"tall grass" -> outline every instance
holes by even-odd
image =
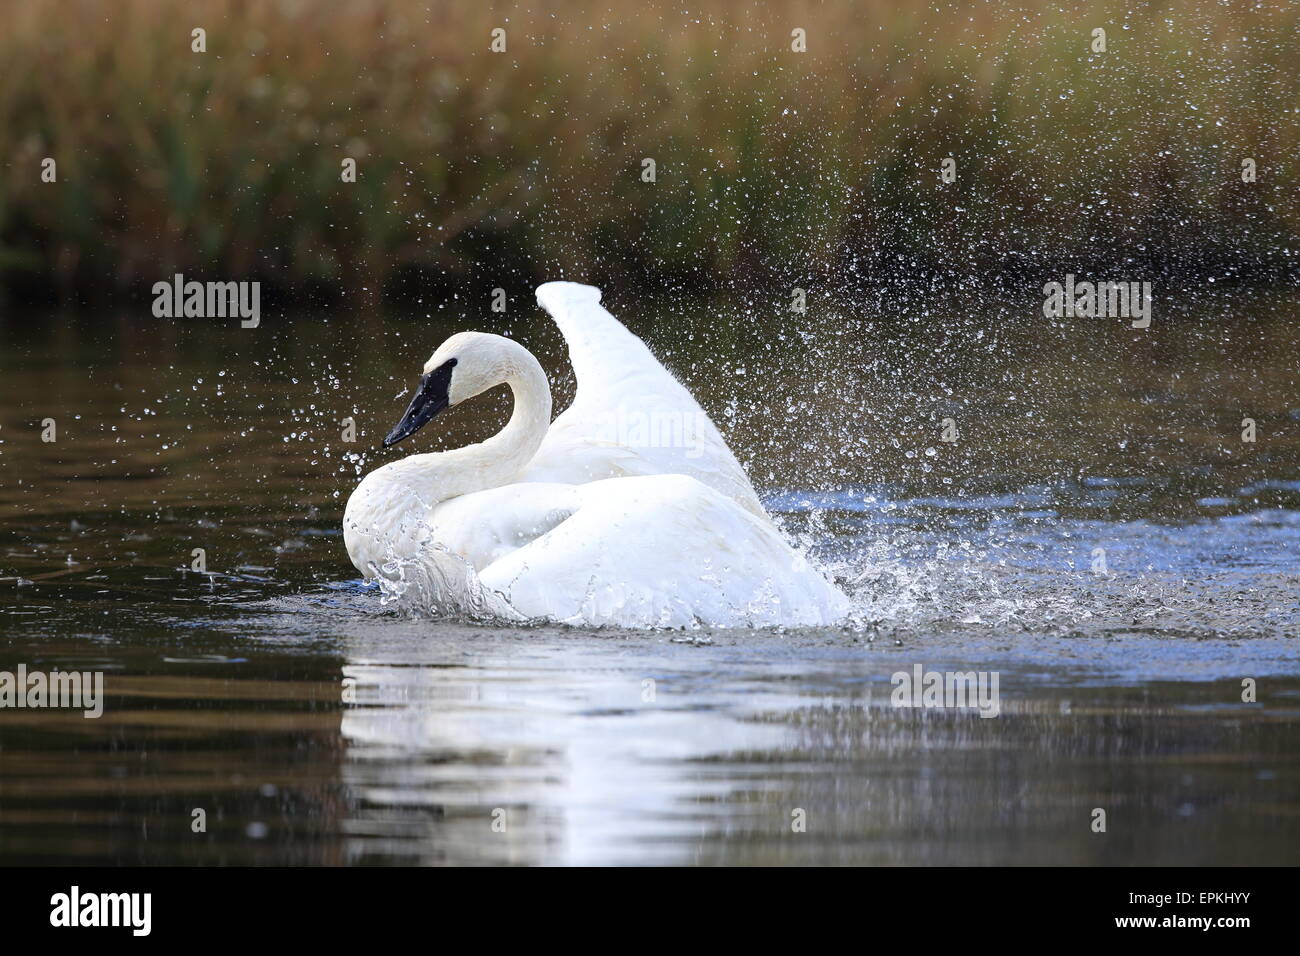
[[[174,271],[227,278],[257,277],[285,289],[418,290],[426,280],[493,285],[557,275],[714,282],[774,276],[830,285],[850,277],[883,282],[933,269],[955,274],[1023,274],[1058,262],[1271,278],[1293,276],[1300,222],[1300,5],[1279,0],[1255,5],[1188,0],[1136,3],[837,2],[711,0],[529,3],[270,0],[26,0],[7,9],[0,60],[0,284],[22,289],[33,283],[97,296],[113,288],[136,292]],[[491,28],[507,29],[507,52],[489,51]],[[193,27],[207,30],[207,53],[189,51]],[[792,28],[807,30],[808,53],[790,51]],[[57,160],[58,183],[40,182],[40,162]],[[940,183],[940,161],[957,160],[957,182]],[[1241,159],[1258,162],[1258,183],[1241,182]],[[1089,50],[1093,28],[1107,29],[1108,52]],[[358,182],[340,181],[343,158],[358,160]],[[640,180],[644,157],[656,160],[657,182]]]

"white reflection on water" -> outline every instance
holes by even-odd
[[[914,863],[1137,862],[1131,843],[1095,846],[1075,824],[1075,804],[1101,789],[1132,805],[1147,835],[1140,853],[1174,863],[1223,858],[1218,840],[1258,841],[1250,827],[1278,824],[1223,804],[1227,792],[1270,806],[1276,784],[1255,782],[1261,766],[1285,781],[1292,771],[1280,720],[1294,722],[1295,680],[1278,678],[1269,710],[1242,712],[1235,691],[1238,673],[1300,674],[1300,650],[1285,638],[1183,640],[1148,636],[1049,637],[966,632],[868,643],[837,633],[716,633],[704,647],[672,643],[668,636],[596,634],[556,630],[516,631],[393,620],[355,629],[343,674],[358,681],[357,703],[342,714],[342,780],[349,794],[347,858],[354,862],[581,864],[610,863]],[[1002,674],[1003,713],[992,721],[967,713],[894,710],[889,704],[889,674],[916,661],[938,669],[992,669]],[[1170,800],[1205,808],[1205,839],[1191,844],[1165,813]],[[792,834],[789,815],[797,807],[808,811],[809,832]],[[656,701],[642,702],[642,680],[656,679]],[[506,832],[491,830],[496,807],[508,811]]]
[[[618,861],[632,844],[645,862],[688,862],[691,844],[708,833],[700,808],[725,800],[737,783],[721,775],[710,779],[697,762],[748,752],[779,752],[789,744],[790,732],[781,726],[745,720],[747,713],[790,710],[797,699],[755,687],[738,707],[733,687],[725,694],[710,680],[711,658],[688,659],[704,648],[687,648],[670,664],[660,656],[662,637],[562,643],[527,632],[509,648],[510,657],[464,650],[459,664],[446,667],[447,652],[426,642],[425,667],[411,661],[409,645],[397,653],[350,662],[344,673],[358,682],[358,706],[345,711],[341,728],[352,756],[344,775],[366,803],[387,807],[443,809],[451,853],[489,861],[588,864]],[[490,811],[498,806],[507,809],[506,833],[492,832]],[[655,680],[655,700],[643,701],[645,679]],[[545,640],[542,653],[530,652],[525,641]]]

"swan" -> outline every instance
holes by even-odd
[[[504,429],[484,442],[443,452],[411,455],[368,472],[347,501],[342,529],[349,558],[366,579],[381,578],[401,590],[410,587],[437,608],[504,619],[637,628],[715,626],[814,626],[834,623],[847,617],[850,601],[785,541],[762,506],[744,470],[701,408],[642,342],[600,305],[600,289],[571,282],[549,282],[538,287],[537,300],[557,324],[568,346],[578,388],[571,406],[551,422],[552,400],[546,375],[534,355],[514,340],[482,332],[459,332],[442,343],[428,361],[407,411],[383,441],[385,449],[409,437],[443,410],[505,383],[513,392],[513,411]]]

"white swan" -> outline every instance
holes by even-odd
[[[599,289],[567,282],[540,285],[537,300],[553,316],[567,343],[579,387],[571,407],[551,423],[551,394],[545,374],[533,355],[510,338],[467,331],[447,338],[425,365],[421,383],[404,417],[384,441],[385,448],[411,435],[440,411],[503,383],[513,389],[514,409],[506,428],[485,442],[445,452],[413,455],[369,472],[351,496],[344,515],[344,538],[350,558],[363,575],[420,587],[424,600],[450,610],[575,624],[638,627],[818,625],[839,621],[847,615],[850,602],[786,543],[763,510],[744,471],[702,409],[641,342],[600,305]]]

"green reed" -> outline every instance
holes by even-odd
[[[1089,261],[1237,275],[1293,275],[1300,148],[1300,5],[1201,3],[996,4],[959,0],[934,13],[931,3],[695,2],[687,15],[680,4],[551,2],[526,11],[508,4],[190,0],[29,0],[10,11],[0,47],[0,285],[137,292],[174,271],[220,277],[257,276],[282,289],[418,290],[425,279],[492,285],[555,276],[719,282],[773,276],[833,286],[847,275],[887,281],[896,273],[931,268],[971,274]],[[489,51],[490,30],[507,28],[507,52]],[[58,161],[58,183],[40,182],[42,158]],[[807,30],[808,53],[790,51],[791,28]],[[192,28],[207,30],[207,53],[190,52]],[[358,182],[340,181],[343,158],[358,160]],[[1108,51],[1089,50],[1094,27],[1107,29]],[[1241,182],[1242,158],[1257,161],[1258,182]],[[943,158],[957,160],[957,182],[940,182]],[[641,181],[641,160],[656,160],[657,182]]]

